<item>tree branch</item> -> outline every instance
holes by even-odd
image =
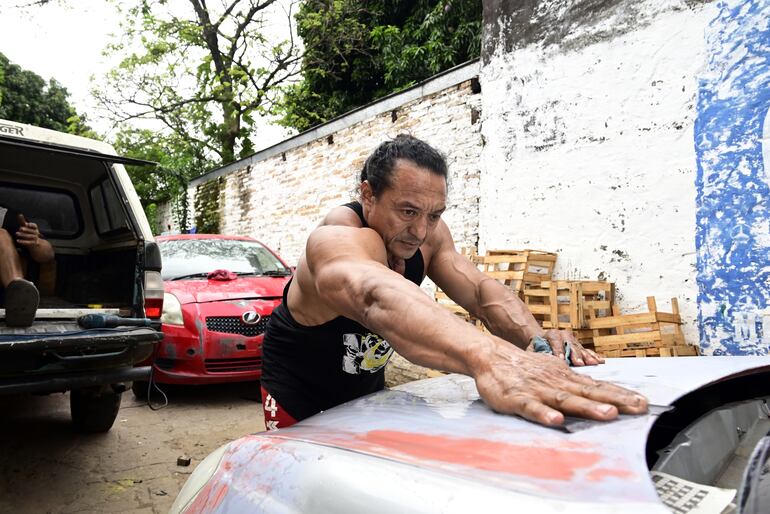
[[[228,54],[231,61],[234,57],[236,49],[238,45],[238,41],[247,27],[252,22],[254,17],[259,11],[263,10],[273,4],[277,0],[267,0],[263,3],[253,4],[244,18],[238,25],[234,34],[232,41],[232,45]]]
[[[219,48],[219,44],[217,36],[217,29],[211,23],[208,10],[205,5],[205,0],[190,0],[203,31],[203,36],[210,53],[215,66],[215,70],[225,78],[229,78],[229,74],[222,59],[222,53]]]
[[[235,7],[239,4],[241,0],[234,0],[225,10],[215,24],[214,22],[214,26],[218,29],[225,20],[232,12]]]

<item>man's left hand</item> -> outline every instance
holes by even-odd
[[[573,366],[596,365],[604,362],[604,359],[599,356],[594,352],[583,347],[577,340],[574,334],[569,330],[560,330],[553,329],[545,331],[543,337],[548,341],[554,356],[560,359],[564,359],[565,348],[565,344],[569,344],[570,348],[570,362]],[[529,351],[533,351],[533,345],[531,342],[527,349]]]

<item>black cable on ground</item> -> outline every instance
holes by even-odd
[[[160,410],[164,408],[168,405],[168,398],[166,394],[162,390],[153,379],[154,375],[154,366],[152,366],[150,376],[148,381],[147,398],[147,403],[151,410],[155,411]],[[162,403],[158,406],[153,405],[151,398],[152,388],[154,387],[162,395],[163,399]]]

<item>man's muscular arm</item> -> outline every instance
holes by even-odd
[[[492,333],[526,350],[533,336],[541,336],[547,339],[557,357],[563,357],[565,342],[569,341],[572,345],[572,363],[579,366],[586,364],[597,364],[602,361],[594,352],[582,348],[572,335],[560,330],[543,330],[534,318],[528,308],[512,290],[481,272],[465,257],[456,252],[451,235],[445,223],[441,222],[433,236],[432,242],[434,251],[427,274],[446,294],[469,312],[482,321]]]
[[[340,226],[361,227],[361,222],[358,216],[351,208],[344,206],[337,206],[330,211],[319,224],[318,226],[333,225]]]
[[[565,413],[596,419],[613,419],[618,412],[639,413],[646,411],[647,403],[643,397],[622,388],[571,372],[564,362],[549,356],[524,352],[498,337],[479,331],[436,304],[414,284],[386,267],[387,257],[381,238],[372,230],[329,226],[317,228],[309,238],[306,252],[308,267],[318,298],[336,313],[353,319],[386,338],[397,351],[412,362],[438,369],[466,374],[474,378],[482,398],[498,412],[517,414],[540,423],[552,425],[563,423]]]

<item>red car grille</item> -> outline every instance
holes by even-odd
[[[271,316],[265,314],[257,323],[252,325],[248,325],[243,322],[239,316],[232,316],[206,317],[206,326],[207,330],[220,333],[239,334],[249,337],[253,337],[263,333]]]
[[[246,358],[218,359],[206,359],[204,362],[206,372],[213,373],[223,373],[245,371],[255,371],[260,369],[262,359],[259,357],[250,357]]]

